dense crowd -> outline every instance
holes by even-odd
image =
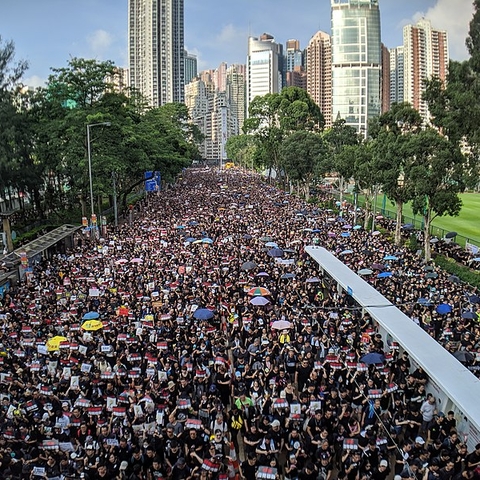
[[[187,171],[173,188],[138,203],[132,220],[94,240],[88,231],[77,234],[74,248],[37,263],[27,280],[12,288],[0,302],[0,477],[6,479],[197,479],[254,478],[383,480],[397,474],[397,479],[454,480],[473,479],[480,462],[480,445],[470,452],[458,432],[454,412],[441,412],[428,389],[428,376],[410,363],[408,354],[385,342],[371,318],[356,308],[350,297],[318,273],[315,263],[304,253],[304,246],[317,243],[328,248],[402,309],[419,325],[475,371],[480,339],[476,294],[434,266],[422,264],[415,254],[392,247],[378,231],[373,234],[352,225],[354,213],[345,207],[340,213],[315,207],[270,185],[258,176],[233,170],[223,172],[199,169]]]

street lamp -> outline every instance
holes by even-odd
[[[87,147],[88,157],[89,179],[90,193],[91,215],[92,222],[95,214],[94,211],[93,183],[92,172],[91,149],[90,132],[90,128],[97,126],[110,126],[112,122],[99,122],[101,123],[87,124]]]

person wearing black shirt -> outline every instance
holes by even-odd
[[[386,480],[389,476],[391,471],[387,460],[383,459],[384,460],[381,460],[376,468],[374,468],[371,476],[371,480]]]
[[[257,461],[257,457],[253,451],[247,454],[247,459],[241,463],[240,468],[240,472],[242,480],[247,480],[256,478],[256,473],[258,468]]]
[[[475,445],[475,450],[466,456],[466,468],[469,470],[474,470],[480,466],[480,443],[479,443]]]

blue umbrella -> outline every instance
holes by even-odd
[[[466,311],[462,313],[461,317],[465,319],[477,319],[477,314],[471,311]]]
[[[376,276],[378,277],[376,278],[387,278],[392,276],[393,275],[392,272],[382,272]]]
[[[353,253],[353,250],[348,249],[346,250],[345,250],[339,253],[339,255],[344,255]]]
[[[432,304],[430,300],[426,298],[419,298],[417,301],[417,303],[423,306],[431,306]]]
[[[355,230],[358,230],[362,228],[362,226],[360,225],[356,225],[352,228]]]
[[[265,247],[274,248],[278,248],[278,244],[277,243],[272,241],[273,242],[267,242],[265,245]]]
[[[414,229],[414,225],[410,223],[409,223],[402,225],[402,229],[406,230],[410,230]]]
[[[193,317],[198,320],[208,320],[212,318],[213,318],[214,314],[211,310],[204,308],[200,308],[194,311]]]
[[[278,248],[273,248],[267,252],[268,255],[274,258],[282,257],[284,252],[283,251],[282,249]]]
[[[286,273],[280,276],[281,279],[290,279],[295,278],[295,274],[291,273]]]
[[[472,303],[480,303],[480,296],[476,295],[471,295],[473,296],[469,296],[469,302]]]
[[[98,319],[100,315],[99,314],[99,313],[94,311],[90,311],[83,315],[82,319],[85,320],[89,320]]]
[[[197,239],[193,237],[189,237],[185,239],[185,241],[191,243],[195,241]]]
[[[313,229],[311,233],[319,233],[322,231],[319,229]]]
[[[210,238],[206,237],[202,239],[202,243],[207,244],[213,244],[214,241]]]
[[[248,239],[252,239],[252,235],[248,234],[244,234],[246,235],[243,235],[243,239],[250,240]]]
[[[439,304],[436,308],[437,313],[444,315],[449,313],[452,311],[452,307],[450,305],[446,303]]]
[[[388,255],[384,257],[384,260],[390,260],[395,261],[393,260],[397,260],[399,259],[395,256],[391,255]]]
[[[384,362],[385,361],[385,357],[381,354],[376,352],[372,352],[367,354],[360,358],[360,362],[364,363],[368,365],[376,364],[380,364]]]
[[[350,233],[348,232],[343,232],[342,234],[341,232],[341,237],[347,238],[350,237]]]
[[[198,224],[198,222],[193,220],[191,221],[189,221],[188,224],[190,226],[197,226]]]

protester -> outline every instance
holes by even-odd
[[[422,265],[414,253],[394,247],[381,235],[350,226],[355,214],[346,207],[338,215],[280,191],[258,176],[235,170],[191,169],[173,187],[138,204],[131,220],[93,240],[89,231],[77,234],[74,248],[36,263],[28,280],[11,289],[0,303],[0,389],[1,399],[0,476],[7,479],[55,478],[61,473],[65,479],[125,478],[130,479],[247,478],[266,474],[293,479],[372,478],[384,480],[391,469],[403,477],[422,472],[448,479],[475,468],[477,456],[467,452],[459,472],[457,460],[463,455],[452,418],[444,419],[433,398],[426,395],[427,376],[420,370],[411,371],[409,359],[379,335],[372,320],[322,276],[304,250],[307,244],[323,244],[356,271],[363,268],[392,274],[383,278],[371,273],[363,276],[450,351],[480,349],[480,330],[477,323],[461,314],[466,302],[473,313],[472,294],[433,265]],[[440,442],[440,449],[417,448],[415,440],[421,432],[429,442]],[[385,357],[381,366],[361,364],[360,358],[369,353]],[[450,312],[438,313],[435,306],[448,303]],[[477,365],[474,353],[469,366]]]

